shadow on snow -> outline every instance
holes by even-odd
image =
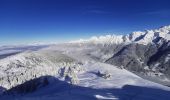
[[[63,81],[61,81],[52,76],[43,76],[26,82],[22,84],[12,88],[9,90],[8,90],[1,95],[0,100],[5,100],[10,99],[8,100],[13,100],[14,98],[18,100],[25,98],[23,97],[31,98],[42,97],[41,100],[44,96],[46,98],[50,97],[54,97],[55,99],[60,99],[60,100],[64,98],[66,100],[91,100],[95,100],[97,99],[96,96],[112,98],[117,98],[120,100],[169,100],[170,96],[170,91],[167,91],[159,89],[138,86],[126,85],[121,88],[116,88],[108,89],[102,88],[104,89],[95,89],[88,87],[83,87],[70,84],[67,83]],[[107,100],[107,98],[100,98],[100,100],[104,99]],[[0,89],[5,90],[2,86]]]

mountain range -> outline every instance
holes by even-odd
[[[20,100],[26,100],[30,99],[35,100],[93,100],[99,99],[100,100],[106,100],[110,99],[115,100],[162,100],[168,100],[170,91],[170,68],[170,26],[165,26],[158,29],[134,32],[130,34],[126,35],[109,35],[97,37],[93,37],[85,40],[83,39],[66,43],[48,45],[22,46],[1,46],[0,51],[0,100],[11,100],[15,99]]]

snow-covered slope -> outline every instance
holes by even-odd
[[[125,41],[124,40],[123,37],[124,39],[123,35],[107,35],[105,36],[101,36],[97,37],[95,36],[89,39],[85,40],[81,39],[76,41],[72,41],[69,43],[89,43],[98,44],[102,44],[107,43],[107,44],[111,43],[112,45],[112,43],[119,44]]]
[[[61,74],[66,74],[67,76],[67,72],[69,72],[69,70],[78,70],[79,68],[78,64],[75,63],[77,62],[73,59],[56,51],[43,51],[39,50],[41,51],[29,51],[21,53],[11,56],[5,58],[0,60],[0,86],[1,86],[6,89],[11,89],[11,88],[30,80],[39,77],[48,75],[55,76],[63,78],[66,76],[64,75]],[[70,72],[68,75],[69,77],[72,76],[73,72]],[[74,80],[70,80],[70,82],[75,82]],[[62,70],[62,72],[59,71]]]
[[[86,40],[82,39],[76,41],[72,41],[69,43],[86,43],[101,44],[118,44],[125,43],[125,44],[134,42],[142,44],[143,44],[147,45],[146,44],[154,42],[154,40],[160,37],[164,38],[168,40],[170,40],[170,24],[169,26],[165,26],[158,29],[152,30],[147,30],[143,32],[139,31],[133,32],[131,34],[125,35],[110,35],[95,37],[95,36],[91,38]]]
[[[141,73],[147,76],[155,78],[158,78],[158,80],[169,86],[170,82],[170,60],[168,55],[170,54],[170,24],[169,26],[165,26],[158,29],[151,30],[147,30],[143,32],[141,31],[133,32],[130,34],[122,36],[123,35],[109,35],[105,36],[95,37],[85,40],[77,41],[71,43],[84,46],[82,45],[87,45],[87,46],[91,45],[95,46],[98,45],[98,46],[95,51],[88,52],[90,53],[88,54],[95,57],[92,58],[98,59],[104,62],[117,66],[122,67],[130,71],[134,72],[138,74]]]
[[[97,61],[90,56],[86,54],[89,48],[83,47],[80,50],[79,46],[70,45],[66,47],[64,46],[66,45],[60,46],[57,45],[52,47],[47,48],[41,51],[31,52],[33,57],[37,57],[43,59],[48,59],[48,60],[43,60],[43,62],[38,62],[44,66],[39,66],[35,65],[34,67],[38,68],[36,72],[36,73],[40,73],[45,72],[43,69],[50,71],[40,77],[44,77],[46,81],[39,80],[35,80],[31,82],[27,82],[22,84],[17,87],[13,87],[8,93],[8,95],[2,95],[0,98],[2,100],[11,100],[15,99],[20,100],[73,100],[94,100],[98,99],[105,100],[127,100],[131,99],[140,100],[151,100],[149,99],[158,100],[168,100],[170,97],[169,92],[170,94],[170,88],[153,82],[148,81],[139,77],[132,73],[124,69],[120,69],[115,66]],[[65,62],[68,60],[63,60],[63,58],[67,58],[74,59],[73,62],[78,62],[79,66],[73,66],[74,70],[65,70],[63,75],[71,75],[70,77],[76,76],[78,80],[76,84],[72,84],[66,80],[62,80],[62,79],[59,73],[54,74],[50,74],[57,70],[58,66],[55,62]],[[11,57],[9,61],[16,61],[12,59],[16,59],[20,60],[24,57],[31,55],[29,53],[21,54],[15,58]],[[15,94],[15,96],[9,94],[12,92],[17,93],[17,91],[20,91],[19,94]],[[26,90],[30,93],[25,92],[21,96],[20,92]],[[47,61],[52,63],[56,65],[49,65],[51,64],[46,65]],[[33,91],[29,92],[30,88],[32,91],[32,87],[37,88]],[[62,58],[62,61],[57,59]],[[37,54],[40,56],[33,56]],[[48,69],[55,67],[51,70]],[[47,54],[49,56],[43,56]],[[28,68],[25,65],[24,68]],[[42,67],[42,70],[38,69]],[[76,71],[75,68],[79,68]],[[45,87],[44,84],[48,84]],[[39,61],[38,59],[34,61]],[[61,68],[68,69],[63,67]],[[53,61],[50,60],[52,58]],[[51,76],[53,76],[52,78],[51,80]],[[65,55],[65,57],[62,56]],[[54,57],[52,57],[55,56],[55,60]],[[21,60],[24,61],[26,60]],[[6,69],[9,70],[11,69]],[[78,71],[81,70],[83,71]]]

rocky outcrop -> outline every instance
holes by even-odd
[[[158,48],[157,52],[153,55],[152,55],[147,63],[147,64],[151,70],[152,69],[154,71],[158,72],[163,73],[168,77],[170,78],[170,41],[166,42],[164,42],[160,48]]]
[[[152,56],[156,51],[157,53],[157,49],[156,45],[145,45],[135,43],[131,44],[125,46],[112,57],[105,61],[108,63],[113,64],[117,66],[125,66],[123,67],[132,71],[136,71],[139,72],[144,71],[144,66],[146,66],[150,56]]]
[[[109,63],[120,67],[121,69],[122,67],[128,70],[139,74],[140,73],[141,73],[148,76],[157,76],[163,79],[164,79],[163,77],[169,78],[170,80],[170,41],[162,38],[158,38],[154,40],[156,42],[151,44],[145,45],[137,43],[134,43],[126,45],[119,51],[106,61],[106,63]]]

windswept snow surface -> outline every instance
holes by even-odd
[[[74,59],[83,65],[80,66],[84,69],[81,73],[76,73],[78,77],[79,82],[76,84],[72,85],[62,80],[57,80],[52,82],[48,85],[39,89],[34,92],[29,93],[20,95],[19,94],[14,96],[9,95],[1,96],[0,100],[169,100],[170,96],[170,88],[156,83],[145,80],[128,71],[124,69],[120,69],[115,66],[107,64],[94,60],[88,55],[85,55],[89,48],[76,46],[55,45],[57,46],[52,46],[43,50],[47,51],[50,50],[55,51],[59,51],[68,56]],[[103,73],[107,72],[110,76],[107,78],[102,77],[99,73]]]

